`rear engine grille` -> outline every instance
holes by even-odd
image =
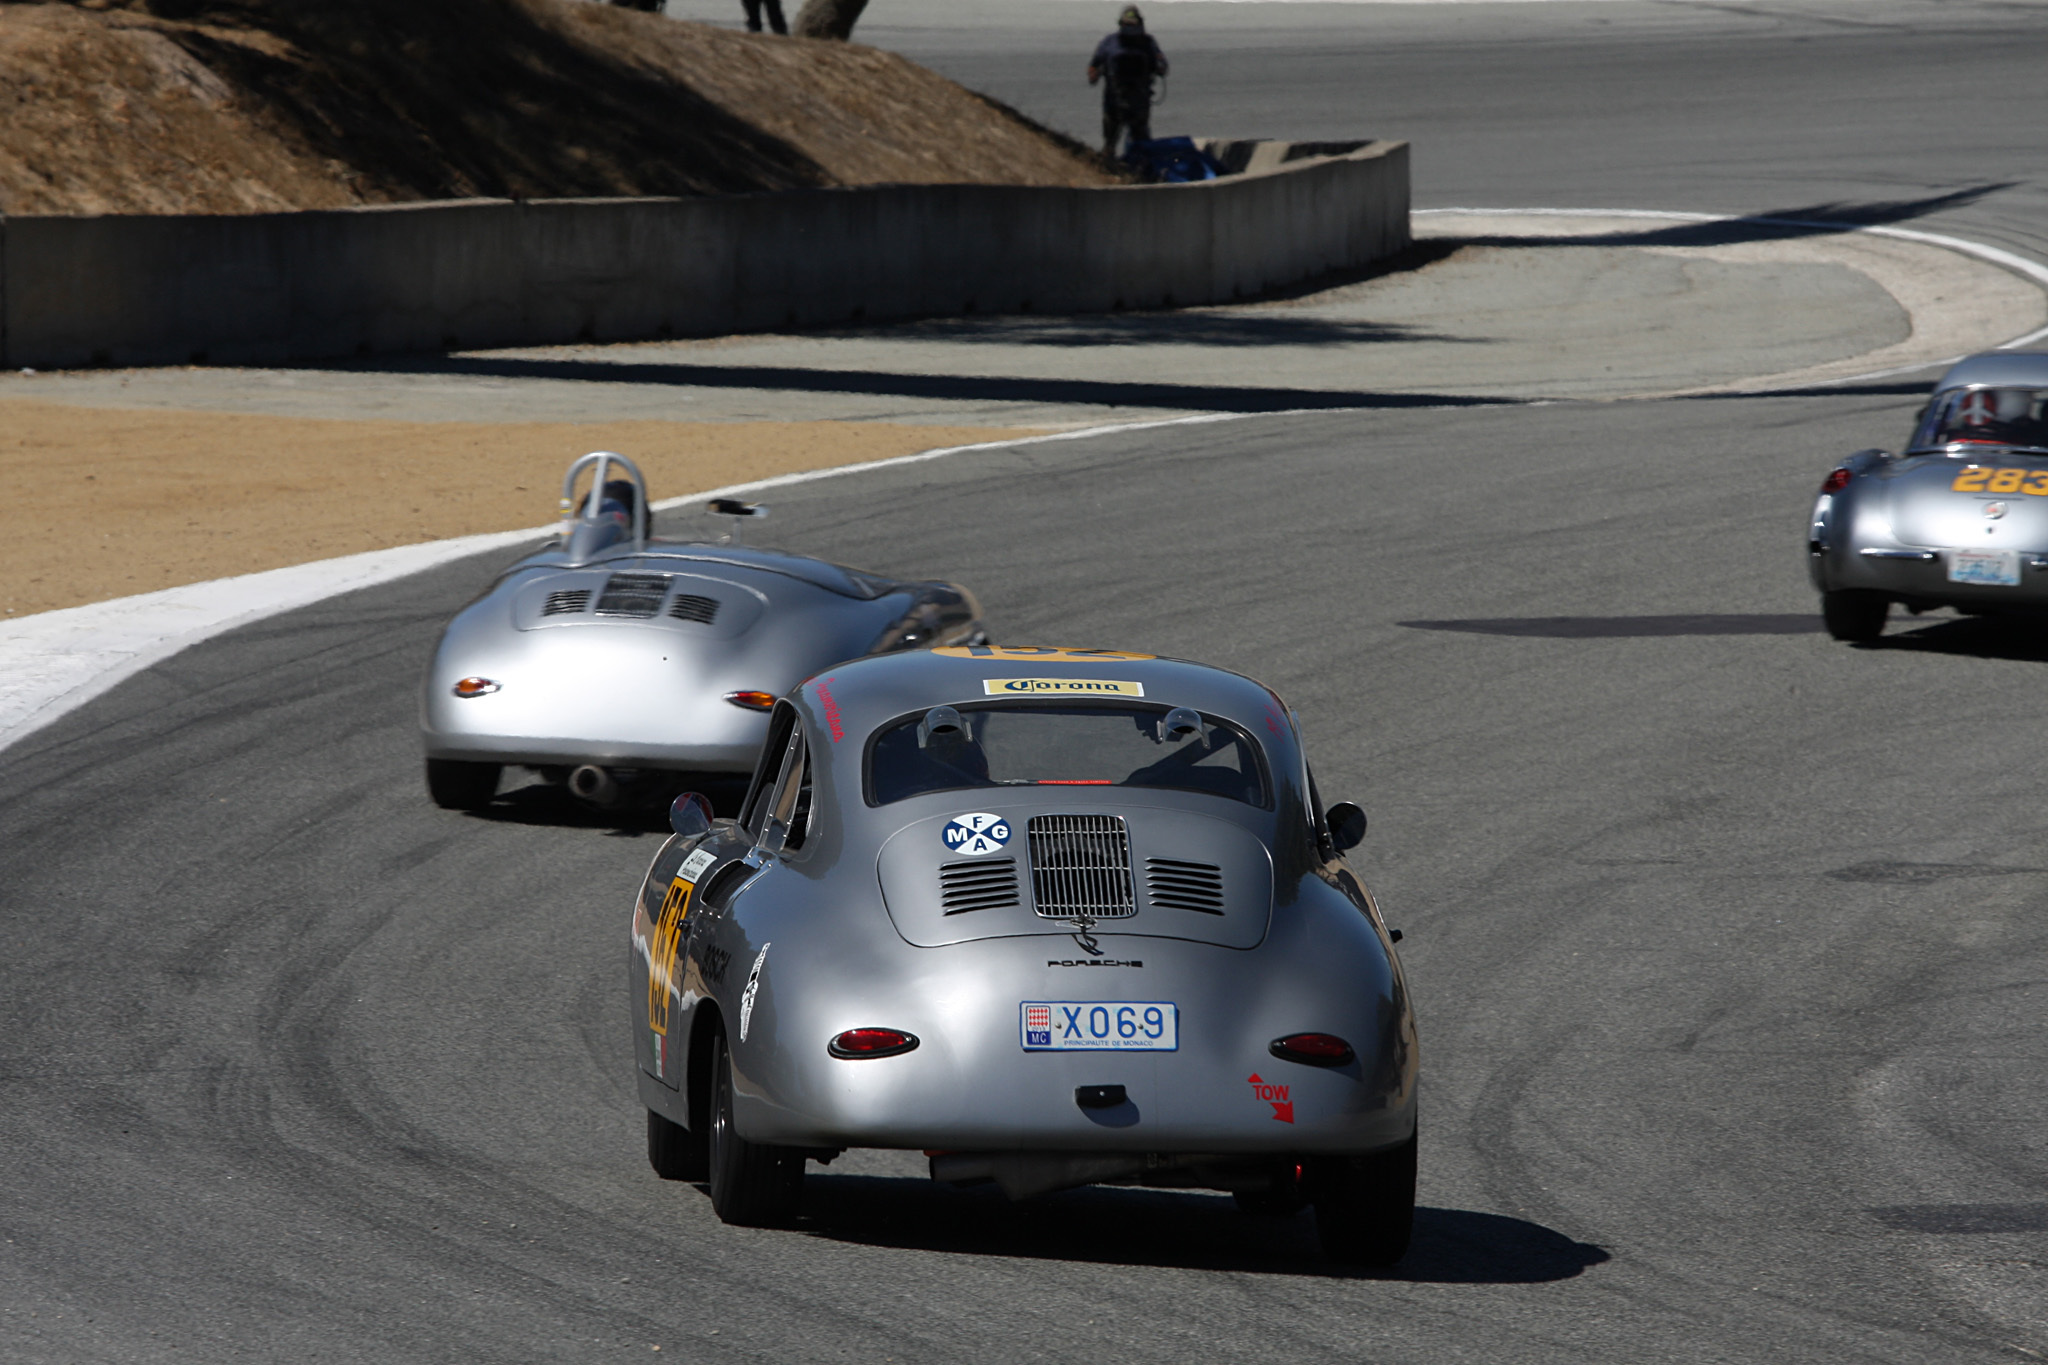
[[[670,606],[667,615],[674,619],[709,624],[715,620],[720,604],[716,599],[696,595],[678,594]]]
[[[1098,815],[1046,815],[1030,817],[1027,827],[1037,914],[1049,917],[1121,918],[1135,914],[1127,832],[1121,817]]]
[[[1146,885],[1150,904],[1156,907],[1186,910],[1219,915],[1225,913],[1221,869],[1215,865],[1151,857],[1146,864]]]
[[[651,618],[659,612],[668,589],[668,576],[659,574],[615,573],[610,575],[595,608],[596,614],[632,618]]]
[[[984,909],[1015,906],[1019,903],[1019,885],[1015,860],[1007,858],[945,864],[939,868],[943,913],[949,915]]]
[[[593,595],[588,589],[551,592],[547,595],[541,613],[543,617],[559,614],[583,613]]]

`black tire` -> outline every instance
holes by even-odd
[[[1827,630],[1835,640],[1847,642],[1867,642],[1878,639],[1885,629],[1891,601],[1884,594],[1866,590],[1837,590],[1822,593],[1822,613]]]
[[[657,1175],[664,1180],[699,1182],[707,1179],[709,1168],[709,1135],[701,1128],[694,1132],[650,1109],[647,1113],[647,1153],[650,1164]]]
[[[1417,1140],[1413,1137],[1401,1146],[1366,1157],[1322,1159],[1316,1171],[1314,1199],[1319,1240],[1329,1258],[1342,1263],[1378,1267],[1394,1266],[1407,1251],[1411,1238],[1416,1188]]]
[[[425,761],[426,784],[430,795],[436,805],[445,809],[475,811],[489,806],[496,793],[503,765],[431,758]]]
[[[734,1126],[732,1074],[724,1037],[714,1039],[712,1061],[712,1111],[709,1138],[709,1188],[714,1211],[723,1222],[743,1226],[770,1226],[785,1222],[797,1213],[806,1160],[800,1151],[753,1143],[739,1136]]]

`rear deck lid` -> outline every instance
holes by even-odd
[[[958,810],[918,819],[892,835],[879,851],[878,870],[885,905],[900,935],[915,946],[930,947],[999,937],[1072,935],[1083,916],[1096,936],[1129,934],[1199,941],[1234,948],[1255,947],[1267,931],[1272,901],[1272,863],[1265,845],[1241,824],[1184,810],[1127,805],[1047,812],[1042,801],[1013,807],[963,792]]]
[[[2048,458],[1987,454],[1977,459],[1919,458],[1903,463],[1884,480],[1892,532],[1905,544],[1924,547],[2048,550]]]

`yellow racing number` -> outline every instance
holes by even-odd
[[[1970,466],[1955,476],[1951,484],[1951,491],[1975,493],[2013,494],[2022,492],[2031,496],[2048,496],[2048,470],[2028,470],[2016,468],[1995,468],[1988,466]]]
[[[650,944],[648,986],[648,1007],[649,1025],[653,1032],[666,1036],[666,1027],[671,999],[671,987],[684,924],[694,883],[678,877],[672,883],[664,899]]]

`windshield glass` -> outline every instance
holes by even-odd
[[[2015,387],[1961,389],[1937,395],[1925,413],[1911,446],[1915,451],[1960,447],[1963,451],[1986,446],[1999,446],[2048,453],[2048,415],[2044,415],[2043,402],[2048,390]]]
[[[899,721],[878,732],[869,750],[868,790],[873,804],[884,805],[924,793],[948,790],[1035,786],[1110,786],[1163,788],[1202,792],[1264,808],[1269,805],[1262,755],[1249,734],[1230,722],[1185,708],[1089,703],[1037,703],[939,708]]]

